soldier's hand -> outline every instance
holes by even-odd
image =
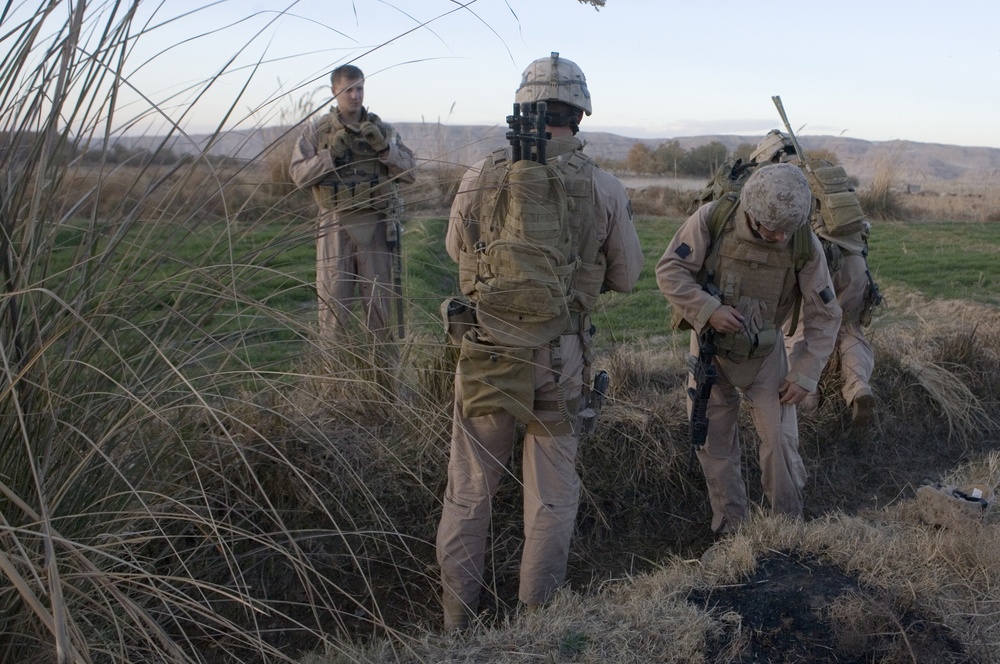
[[[786,380],[779,391],[780,398],[779,400],[781,404],[795,405],[803,401],[809,395],[809,391],[797,384]]]
[[[374,150],[379,153],[389,148],[388,142],[379,129],[373,122],[369,121],[361,122],[360,129],[360,133]]]
[[[718,332],[723,333],[729,333],[738,332],[743,330],[743,317],[736,309],[728,305],[722,305],[715,310],[708,319],[707,324]]]
[[[328,148],[335,159],[340,159],[346,156],[350,149],[350,139],[347,131],[343,129],[339,129],[334,135]]]

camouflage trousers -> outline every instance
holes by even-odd
[[[358,322],[380,342],[392,341],[393,336],[390,309],[394,295],[392,288],[392,257],[386,240],[385,223],[375,211],[365,215],[369,219],[359,221],[360,215],[352,215],[351,226],[344,227],[333,212],[322,217],[317,236],[317,262],[316,281],[319,309],[319,325],[321,338],[330,341],[338,341],[346,328],[358,327]]]
[[[795,516],[802,515],[802,492],[807,474],[798,449],[799,445],[796,407],[779,403],[779,390],[787,374],[788,367],[783,344],[779,342],[763,362],[749,386],[741,392],[725,378],[726,361],[722,361],[720,375],[712,390],[707,410],[709,423],[706,443],[697,455],[705,476],[713,514],[712,530],[719,533],[734,532],[749,516],[747,489],[742,473],[738,421],[741,404],[744,399],[750,406],[753,422],[760,440],[759,457],[762,487],[774,513]],[[697,338],[692,334],[691,353],[698,353]]]
[[[848,406],[860,395],[871,394],[870,382],[874,367],[874,351],[864,332],[860,319],[868,286],[866,271],[867,266],[865,258],[861,255],[843,254],[838,269],[831,274],[837,298],[843,313],[841,325],[831,361],[839,364],[842,380],[840,391]],[[804,325],[800,322],[795,333],[786,339],[786,347],[790,355],[796,345],[804,342]],[[818,402],[818,395],[813,400],[813,408]]]
[[[447,485],[437,537],[437,554],[443,586],[442,601],[445,629],[465,628],[476,614],[484,581],[484,569],[492,511],[492,500],[513,452],[517,420],[505,411],[468,419],[461,414],[461,385],[456,374],[454,415]],[[523,440],[524,544],[520,566],[519,600],[529,606],[544,604],[565,580],[570,541],[579,502],[580,481],[575,468],[578,439],[576,433],[549,436],[530,427]],[[562,336],[558,347],[560,374],[553,372],[553,351],[549,348],[536,349],[533,356],[536,406],[564,398],[575,418],[580,395],[583,359],[579,336]],[[560,411],[538,409],[534,414],[543,424],[565,422]]]
[[[871,393],[870,382],[874,367],[874,351],[864,332],[860,319],[868,284],[865,257],[857,255],[844,255],[840,268],[832,276],[837,298],[843,312],[843,318],[834,353],[839,361],[843,381],[841,391],[846,403],[850,405],[858,395]]]

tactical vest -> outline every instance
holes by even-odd
[[[465,249],[459,259],[459,282],[463,293],[476,303],[480,329],[497,344],[523,347],[544,345],[560,335],[579,332],[581,315],[589,311],[598,296],[604,280],[606,263],[595,234],[594,162],[576,150],[549,159],[546,165],[525,162],[509,163],[509,149],[495,150],[485,164],[476,188],[482,197],[478,209],[479,223],[470,223],[464,230]],[[518,179],[516,186],[537,188],[531,200],[511,206],[508,190],[511,177]]]
[[[366,210],[383,211],[390,207],[397,194],[396,183],[392,180],[387,166],[378,159],[378,154],[355,127],[344,125],[337,116],[337,110],[332,110],[318,121],[317,132],[317,145],[320,150],[329,148],[333,143],[333,137],[340,130],[346,130],[350,138],[350,148],[344,156],[334,160],[335,170],[325,176],[321,182],[312,188],[316,202],[324,210],[336,210],[340,212],[353,212]],[[384,135],[389,138],[389,128],[376,114],[365,112],[360,121],[372,121]]]
[[[767,356],[776,342],[778,328],[793,306],[797,308],[799,300],[794,296],[798,291],[796,283],[796,262],[793,239],[781,247],[749,242],[739,238],[735,232],[725,232],[719,244],[715,273],[715,282],[723,295],[723,303],[736,307],[743,297],[760,302],[761,322],[760,329],[755,338],[743,332],[717,335],[716,342],[718,349],[727,351],[731,359],[742,360]]]
[[[746,359],[765,356],[775,344],[777,329],[791,310],[792,320],[790,335],[797,327],[801,294],[796,284],[797,274],[812,257],[812,230],[804,223],[784,246],[772,246],[744,241],[735,234],[735,213],[739,206],[739,194],[734,192],[725,195],[713,205],[708,222],[711,244],[703,266],[697,277],[698,282],[704,284],[710,274],[723,296],[722,304],[737,307],[741,296],[758,300],[766,317],[756,339],[751,339],[745,333],[716,335],[716,345],[734,359]],[[691,325],[675,312],[673,322],[674,329],[691,329]],[[791,303],[781,297],[783,293],[791,293]]]

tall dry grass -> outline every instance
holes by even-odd
[[[0,662],[128,662],[291,661],[294,652],[323,642],[336,651],[341,640],[408,622],[405,597],[426,573],[415,551],[425,541],[396,527],[400,513],[412,517],[424,537],[437,490],[427,470],[441,465],[441,406],[416,398],[405,403],[371,386],[372,362],[361,347],[345,346],[339,359],[315,343],[309,311],[286,313],[249,293],[275,275],[264,258],[313,239],[310,210],[298,195],[270,188],[271,178],[256,166],[196,156],[167,163],[121,159],[113,149],[116,93],[125,82],[130,45],[156,26],[136,22],[136,5],[41,2],[18,8],[21,23],[4,23],[9,54],[0,64],[0,130],[7,148],[0,152],[0,516]],[[257,362],[273,332],[304,349],[294,372]],[[287,219],[286,230],[264,247],[234,250],[258,220]],[[435,360],[413,359],[407,366],[416,393],[438,380]],[[216,238],[194,255],[180,251],[190,233],[209,226]],[[386,572],[406,577],[409,585],[375,584]]]

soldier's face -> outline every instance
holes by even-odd
[[[763,225],[759,222],[748,212],[744,212],[753,234],[768,243],[775,244],[784,244],[788,239],[788,235],[785,231],[777,230],[772,230]]]
[[[354,116],[358,115],[363,107],[364,97],[364,78],[352,80],[348,79],[340,79],[335,82],[332,87],[333,95],[337,106],[340,111],[349,115]]]

